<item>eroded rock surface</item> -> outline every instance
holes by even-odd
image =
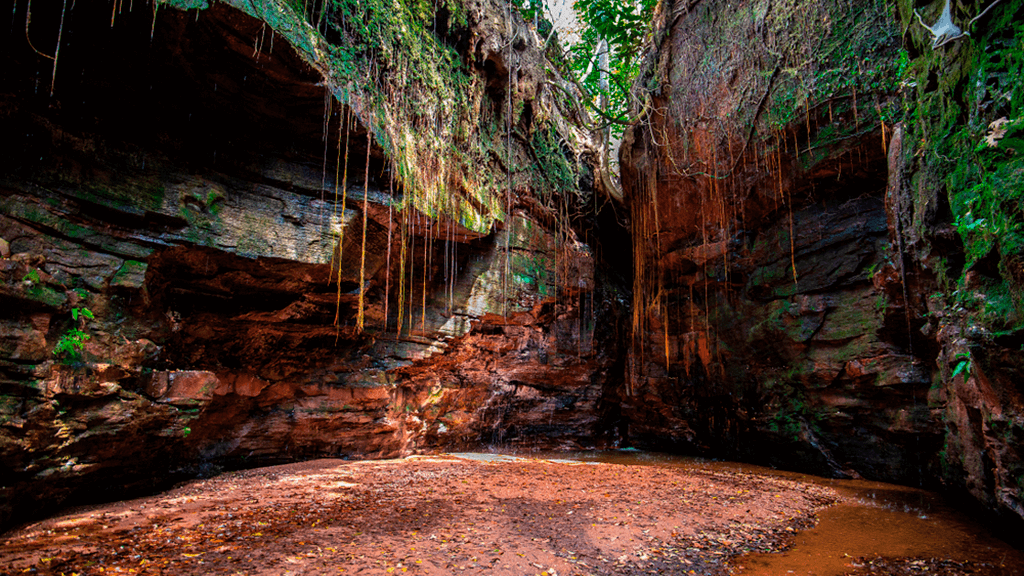
[[[818,2],[675,2],[662,2],[655,25],[653,50],[636,91],[646,102],[644,119],[628,133],[623,150],[623,175],[633,219],[635,261],[633,342],[630,354],[630,385],[622,406],[631,439],[641,446],[725,455],[835,475],[964,489],[985,507],[1019,523],[1021,519],[1020,401],[1016,379],[1019,333],[1013,331],[1014,309],[994,323],[964,309],[962,292],[953,293],[951,283],[964,257],[936,168],[925,168],[926,129],[898,123],[903,111],[935,98],[957,99],[954,89],[934,82],[936,71],[954,65],[922,52],[916,85],[904,76],[916,52],[900,52],[899,19],[918,36],[909,2],[895,12],[880,5],[855,9]],[[965,276],[977,293],[974,309],[996,309],[998,278],[1007,277],[1015,261],[994,254]],[[971,67],[965,53],[950,49],[959,71]],[[995,338],[985,323],[1012,328]]]
[[[579,241],[601,216],[559,219],[576,202],[593,202],[586,140],[541,153],[532,144],[568,130],[543,85],[547,72],[537,36],[519,20],[508,28],[504,9],[491,2],[461,6],[460,23],[442,6],[432,25],[463,61],[483,101],[484,121],[498,123],[509,99],[524,113],[514,135],[472,135],[496,150],[475,174],[512,186],[494,224],[423,213],[402,200],[401,182],[390,182],[395,164],[366,127],[373,103],[356,99],[350,109],[331,99],[320,53],[290,43],[276,19],[265,22],[221,2],[199,11],[124,9],[111,28],[109,11],[79,4],[65,30],[53,97],[39,71],[46,63],[19,38],[5,40],[0,122],[18,149],[1,159],[0,236],[2,240],[0,326],[0,525],[75,500],[116,498],[225,468],[314,457],[378,458],[482,444],[580,448],[614,440],[614,405],[608,401],[620,364],[618,322],[626,301],[608,284],[608,266],[594,256],[596,237]],[[577,170],[560,197],[546,192],[550,182],[532,166],[537,157]],[[41,8],[32,12],[32,36],[41,46],[61,15]]]
[[[366,55],[351,51],[344,23],[278,3],[218,2],[197,11],[179,0],[160,6],[114,11],[80,3],[67,12],[35,6],[26,34],[9,35],[1,59],[0,125],[10,144],[0,166],[0,525],[72,500],[120,497],[202,472],[319,456],[375,458],[461,447],[577,448],[616,443],[740,458],[818,472],[964,490],[989,509],[1019,520],[1024,482],[1019,293],[1024,283],[1011,235],[962,246],[963,230],[983,224],[954,216],[941,161],[957,148],[923,149],[933,135],[963,128],[961,117],[898,123],[909,97],[947,111],[966,92],[1013,94],[1008,72],[989,71],[985,90],[970,88],[972,54],[951,43],[949,82],[907,2],[858,8],[817,2],[661,2],[637,98],[644,112],[624,140],[622,166],[631,230],[624,234],[615,207],[602,199],[594,144],[562,115],[538,36],[496,1],[443,2],[416,21],[460,72],[436,87],[466,91],[448,103],[408,91],[379,100],[333,68]],[[991,13],[1008,32],[985,32],[991,46],[1012,46],[1014,25],[1005,3]],[[983,100],[974,109],[1001,115],[1006,105]],[[16,21],[29,21],[24,4],[8,2]],[[978,146],[988,122],[971,116]],[[49,49],[61,42],[57,62],[28,45]],[[632,296],[619,275],[633,265]],[[435,188],[418,191],[412,173]]]

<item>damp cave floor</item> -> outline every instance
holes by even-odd
[[[0,574],[150,574],[173,575],[228,574],[491,574],[555,576],[621,574],[731,574],[746,553],[783,551],[797,532],[814,525],[816,513],[843,500],[844,496],[827,486],[755,473],[529,459],[485,461],[446,456],[419,456],[399,460],[371,461],[320,460],[227,473],[213,478],[189,481],[167,492],[135,500],[78,508],[0,536]],[[920,572],[920,561],[851,558],[849,574],[895,574],[976,573],[969,568],[932,564],[932,572]]]

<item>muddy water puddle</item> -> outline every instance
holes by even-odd
[[[626,450],[626,451],[528,454],[535,458],[726,470],[774,476],[829,486],[841,494],[843,501],[818,513],[819,522],[815,527],[796,534],[791,547],[785,552],[769,554],[749,554],[735,558],[731,563],[734,574],[746,576],[831,576],[851,574],[965,574],[999,576],[1024,576],[1024,553],[1000,539],[986,526],[956,509],[941,495],[916,488],[859,480],[837,480],[749,465]]]
[[[923,574],[940,569],[940,573],[972,573],[1010,576],[1024,574],[1024,554],[991,535],[987,528],[953,509],[938,495],[912,489],[859,481],[833,481],[814,479],[828,483],[847,500],[820,512],[818,525],[796,535],[792,548],[787,552],[772,555],[758,554],[740,558],[734,563],[742,575],[788,575],[793,574],[822,576],[844,574],[859,568],[865,573],[871,573],[872,561],[879,557],[900,560],[886,564],[888,570],[902,569]]]

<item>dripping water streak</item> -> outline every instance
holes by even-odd
[[[408,223],[409,211],[408,206],[404,206],[401,217],[400,249],[399,260],[399,294],[397,299],[398,311],[396,330],[396,334],[400,336],[402,328],[404,316],[405,276],[405,271],[407,251],[408,227]]]
[[[31,0],[28,0],[26,10],[25,33],[26,40],[30,48],[38,55],[51,60],[55,60],[55,57],[44,53],[37,49],[32,42],[30,37],[31,13]]]

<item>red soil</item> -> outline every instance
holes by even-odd
[[[812,525],[814,512],[839,498],[830,488],[798,481],[737,472],[604,464],[577,464],[537,460],[494,463],[443,457],[418,457],[404,460],[351,462],[324,460],[230,473],[210,479],[193,481],[156,496],[82,509],[24,527],[0,540],[0,573],[81,574],[429,574],[476,573],[561,576],[592,574],[724,574],[730,557],[748,551],[772,551],[782,547],[795,530]]]

